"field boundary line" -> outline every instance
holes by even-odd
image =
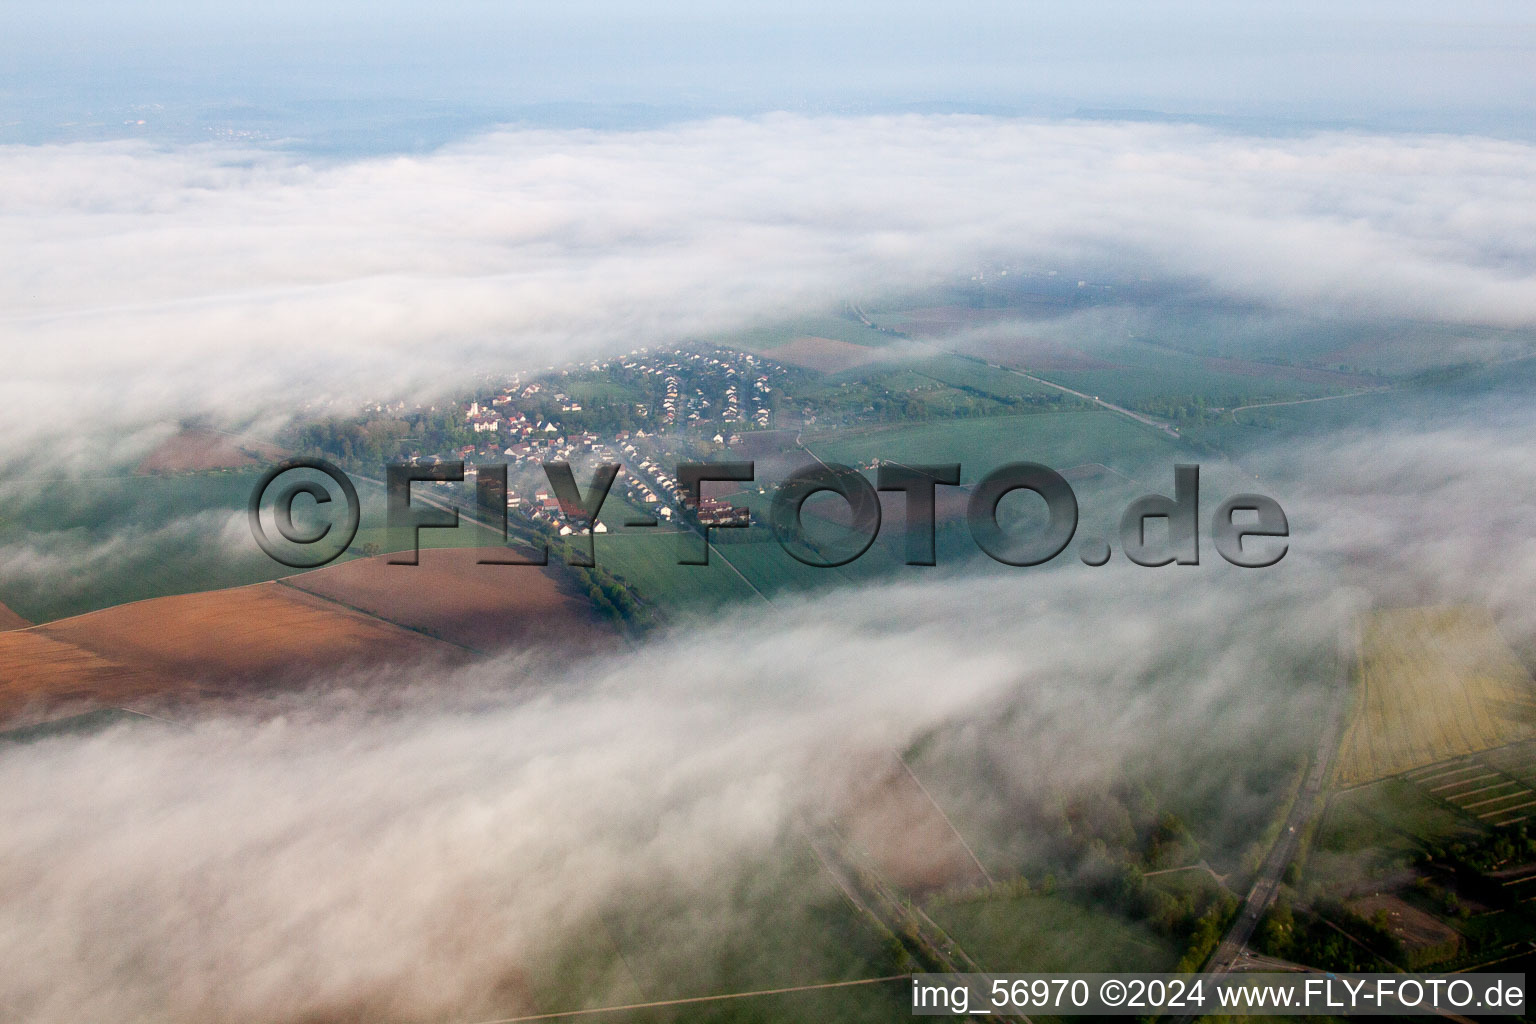
[[[771,606],[775,603],[761,590],[737,567],[730,560],[723,552],[720,546],[710,544],[710,550],[719,556],[724,563],[728,567],[760,598]],[[707,535],[704,542],[708,544]]]
[[[292,577],[285,577],[270,582],[285,586],[294,591],[319,600],[335,605],[368,619],[401,629],[449,646],[457,648],[476,655],[485,655],[489,653],[433,634],[422,628],[408,625],[353,605],[340,599],[311,590],[290,581],[303,575]]]
[[[897,974],[872,978],[784,987],[780,988],[680,998],[676,999],[554,1012],[476,1022],[473,1024],[521,1024],[525,1022],[548,1020],[586,1015],[637,1010],[708,1002],[867,985],[909,979],[910,974]]]
[[[990,888],[995,887],[996,882],[945,811],[902,756],[898,753],[897,760],[944,822],[978,869]]]
[[[1377,394],[1393,390],[1391,385],[1380,386],[1342,394],[1331,395],[1295,400],[1290,400],[1256,403],[1241,406],[1228,410],[1234,423],[1242,423],[1236,418],[1236,413],[1251,409],[1287,406],[1350,398],[1373,394]]]

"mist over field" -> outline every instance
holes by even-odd
[[[1526,187],[1536,172],[1536,149],[1525,143],[1457,135],[1387,136],[1325,131],[1297,137],[1255,137],[1184,125],[1030,121],[972,116],[810,117],[779,114],[632,131],[502,129],[421,155],[336,159],[260,150],[122,142],[0,147],[0,332],[9,360],[0,388],[0,502],[45,522],[58,502],[39,481],[130,468],[192,416],[266,436],[305,413],[349,411],[381,401],[437,402],[491,369],[526,369],[735,331],[835,308],[845,300],[926,291],[1002,267],[1105,287],[1107,299],[1088,311],[1025,313],[964,329],[948,340],[959,348],[1028,336],[1094,353],[1142,331],[1175,334],[1189,308],[1227,307],[1224,352],[1282,354],[1297,322],[1392,332],[1400,367],[1528,353],[1536,309],[1536,232]],[[149,522],[122,522],[108,535],[73,530],[0,538],[0,568],[27,592],[95,585],[88,570],[186,551],[249,553],[235,513],[175,509]],[[77,482],[69,492],[76,507],[92,488]],[[899,349],[921,359],[928,341]]]
[[[1287,559],[1268,571],[1237,570],[1216,559],[1203,526],[1201,567],[976,571],[916,570],[899,581],[690,620],[618,654],[555,667],[520,655],[429,678],[404,667],[375,675],[316,678],[313,686],[169,726],[146,723],[0,750],[1,958],[0,1005],[33,1022],[144,1016],[159,1020],[478,1019],[526,1002],[538,965],[578,963],[592,1004],[623,999],[625,967],[591,937],[635,920],[668,936],[667,947],[704,989],[751,945],[763,911],[741,895],[766,886],[776,900],[811,900],[806,878],[777,879],[771,866],[817,820],[857,831],[868,775],[898,752],[920,757],[937,795],[991,866],[1058,859],[1091,877],[1095,869],[1053,815],[1124,781],[1203,812],[1206,857],[1236,856],[1275,795],[1265,773],[1305,755],[1353,618],[1373,604],[1490,601],[1510,639],[1528,643],[1536,629],[1529,585],[1536,556],[1525,510],[1536,495],[1529,412],[1504,408],[1419,433],[1358,431],[1245,459],[1286,507],[1294,530]]]
[[[514,659],[444,678],[396,679],[410,689],[370,698],[373,680],[327,680],[319,694],[285,698],[256,718],[223,715],[185,727],[127,726],[90,738],[51,740],[0,753],[0,807],[6,819],[0,951],[15,966],[0,984],[0,1002],[30,1021],[144,1014],[167,1020],[301,1020],[325,1011],[390,1020],[488,1013],[521,968],[554,955],[575,931],[634,892],[679,891],[699,915],[683,942],[709,977],[712,935],[753,927],[727,900],[732,886],[803,818],[831,815],[869,767],[935,730],[962,751],[995,746],[991,785],[946,794],[994,824],[994,848],[1050,844],[1050,837],[1011,832],[1001,811],[1094,788],[1130,770],[1155,787],[1194,783],[1218,802],[1245,800],[1241,779],[1194,774],[1260,739],[1279,758],[1289,710],[1316,700],[1318,683],[1290,674],[1329,645],[1339,607],[1321,602],[1258,642],[1233,610],[1234,590],[1272,612],[1292,584],[1280,581],[1155,580],[1124,571],[1049,581],[1049,598],[1035,577],[904,584],[731,616],[650,642],[633,652],[530,678]]]
[[[1511,0],[1303,3],[1267,10],[1175,4],[736,4],[393,4],[19,3],[0,14],[0,1021],[40,1024],[496,1024],[535,1019],[872,1024],[908,1015],[907,974],[936,971],[1536,970],[1536,532],[1536,15]],[[879,536],[857,560],[821,569],[789,556],[772,513],[774,489],[797,468],[845,463],[873,484],[887,468],[959,465],[959,483],[938,488],[932,567],[906,564],[907,498],[884,492]],[[265,552],[255,482],[290,455],[339,466],[363,496],[334,561],[306,571]],[[1048,564],[1016,568],[984,554],[971,505],[985,473],[1024,460],[1058,470],[1080,503],[1076,535]],[[1133,565],[1122,512],[1199,464],[1198,564]],[[1285,557],[1242,569],[1216,549],[1212,514],[1238,493],[1274,499],[1289,531],[1242,542]],[[460,525],[410,532],[386,515],[384,464],[466,468],[465,480],[416,481],[408,509]],[[551,496],[550,462],[570,462],[583,488],[598,463],[623,465],[598,519]],[[1042,503],[1015,489],[992,512],[1005,536],[1042,528]],[[679,464],[751,461],[756,472],[686,493]],[[340,528],[340,502],[294,488],[288,520]],[[846,521],[834,497],[807,502],[809,551]],[[1147,547],[1175,533],[1151,516]]]
[[[1536,225],[1526,193],[1536,170],[1536,149],[1526,143],[1457,135],[1370,135],[1335,131],[1270,139],[1183,125],[1027,121],[972,116],[812,117],[725,118],[642,131],[501,130],[420,155],[335,160],[214,146],[164,147],[132,142],[0,147],[0,307],[10,365],[0,392],[7,460],[47,449],[78,464],[153,441],[155,427],[195,413],[279,425],[303,402],[338,402],[341,409],[394,396],[429,401],[487,367],[531,367],[722,332],[832,308],[849,299],[924,291],[992,267],[1254,306],[1255,310],[1525,328],[1536,322]]]

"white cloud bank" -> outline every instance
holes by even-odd
[[[1247,576],[1216,562],[1187,574],[1114,568],[875,588],[659,639],[622,660],[583,666],[527,692],[515,663],[477,669],[460,683],[490,697],[470,714],[431,688],[388,712],[329,699],[276,719],[206,721],[187,731],[115,732],[0,751],[0,1005],[19,1020],[303,1020],[350,1010],[375,1021],[487,1010],[503,977],[633,886],[705,880],[758,850],[857,771],[846,751],[898,749],[929,728],[1007,703],[1022,709],[1012,781],[1027,791],[1048,771],[1094,783],[1150,761],[1184,758],[1212,737],[1258,743],[1295,717],[1284,652],[1316,653],[1369,600],[1487,600],[1523,643],[1536,627],[1528,590],[1536,553],[1525,516],[1533,498],[1530,419],[1488,421],[1387,438],[1360,432],[1286,455],[1294,553],[1276,568]],[[1536,146],[1455,136],[1250,139],[1185,127],[934,118],[812,119],[783,116],[636,132],[505,131],[426,155],[315,165],[285,154],[95,145],[0,149],[0,459],[36,447],[40,437],[202,409],[279,410],[318,393],[365,395],[463,374],[471,363],[521,365],[742,326],[842,299],[942,282],[983,260],[1094,261],[1272,306],[1536,327]],[[1286,615],[1251,618],[1271,598]]]
[[[1262,634],[1249,629],[1226,595],[1192,577],[1143,577],[1156,593],[1140,593],[1128,571],[1101,578],[1080,575],[1041,608],[1038,587],[1013,578],[890,587],[760,611],[658,640],[629,655],[531,681],[515,661],[478,667],[453,678],[425,680],[411,699],[386,708],[347,694],[295,699],[279,718],[206,720],[188,729],[133,728],[0,750],[0,1003],[11,1020],[301,1021],[318,1019],[467,1020],[502,1015],[519,1001],[504,983],[534,969],[626,897],[663,887],[694,901],[700,918],[681,938],[699,978],[716,969],[710,936],[754,925],[748,916],[710,917],[744,865],[769,854],[802,814],[822,812],[868,775],[869,765],[950,719],[994,725],[1012,710],[1006,776],[968,787],[967,800],[995,809],[1013,792],[1101,787],[1133,765],[1189,771],[1192,744],[1288,743],[1277,736],[1317,691],[1290,678],[1284,651],[1309,652],[1348,606],[1326,601]],[[1250,595],[1264,601],[1287,589],[1254,575]],[[600,999],[604,976],[570,980],[575,991]],[[1201,783],[1222,798],[1229,780],[1220,772]],[[583,970],[613,966],[594,954]]]
[[[868,778],[870,760],[938,732],[950,750],[988,749],[987,769],[944,784],[946,804],[998,829],[1010,854],[1036,839],[1018,833],[1021,803],[1131,777],[1210,793],[1211,822],[1235,820],[1254,800],[1243,778],[1259,758],[1311,747],[1337,638],[1371,604],[1485,601],[1525,650],[1536,630],[1529,584],[1536,562],[1528,514],[1536,493],[1530,410],[1485,408],[1462,424],[1346,435],[1254,459],[1257,468],[1291,470],[1276,491],[1293,520],[1292,552],[1272,570],[1236,570],[1217,559],[1206,533],[1201,567],[1065,567],[969,577],[913,572],[897,584],[830,593],[655,637],[632,652],[535,677],[513,659],[383,692],[369,679],[328,680],[321,692],[273,698],[262,717],[208,716],[184,730],[147,727],[0,750],[0,1006],[15,1020],[300,1021],[319,1019],[472,1020],[503,1015],[527,993],[507,980],[533,976],[603,913],[660,887],[691,900],[699,919],[676,929],[695,974],[709,972],[720,932],[759,924],[720,896],[787,833]],[[616,978],[602,973],[583,989],[598,1002]]]
[[[361,397],[462,377],[468,366],[518,367],[740,327],[844,300],[941,283],[998,257],[1046,268],[1081,259],[1272,306],[1522,327],[1536,325],[1536,146],[1471,137],[1328,134],[1288,139],[1250,138],[1172,125],[1037,122],[969,117],[810,118],[782,115],[750,120],[716,120],[642,132],[506,130],[425,155],[318,164],[284,153],[94,144],[0,148],[0,424],[12,455],[74,417],[77,430],[199,410],[283,411],[314,395]]]

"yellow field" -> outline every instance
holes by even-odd
[[[1473,607],[1435,607],[1384,610],[1362,620],[1359,657],[1360,686],[1354,713],[1342,743],[1336,771],[1336,784],[1351,786],[1536,736],[1536,685],[1504,641],[1487,610]]]

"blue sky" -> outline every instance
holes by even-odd
[[[117,4],[13,2],[0,19],[0,121],[15,142],[44,138],[63,121],[110,124],[129,107],[144,107],[164,119],[242,116],[304,136],[359,122],[391,126],[426,118],[448,135],[500,120],[529,118],[608,127],[617,119],[645,123],[705,113],[951,109],[1053,116],[1126,109],[1239,120],[1247,127],[1336,124],[1526,135],[1536,109],[1536,9],[1527,3],[1088,3],[1054,4],[988,3],[562,4],[452,0],[446,3]]]

